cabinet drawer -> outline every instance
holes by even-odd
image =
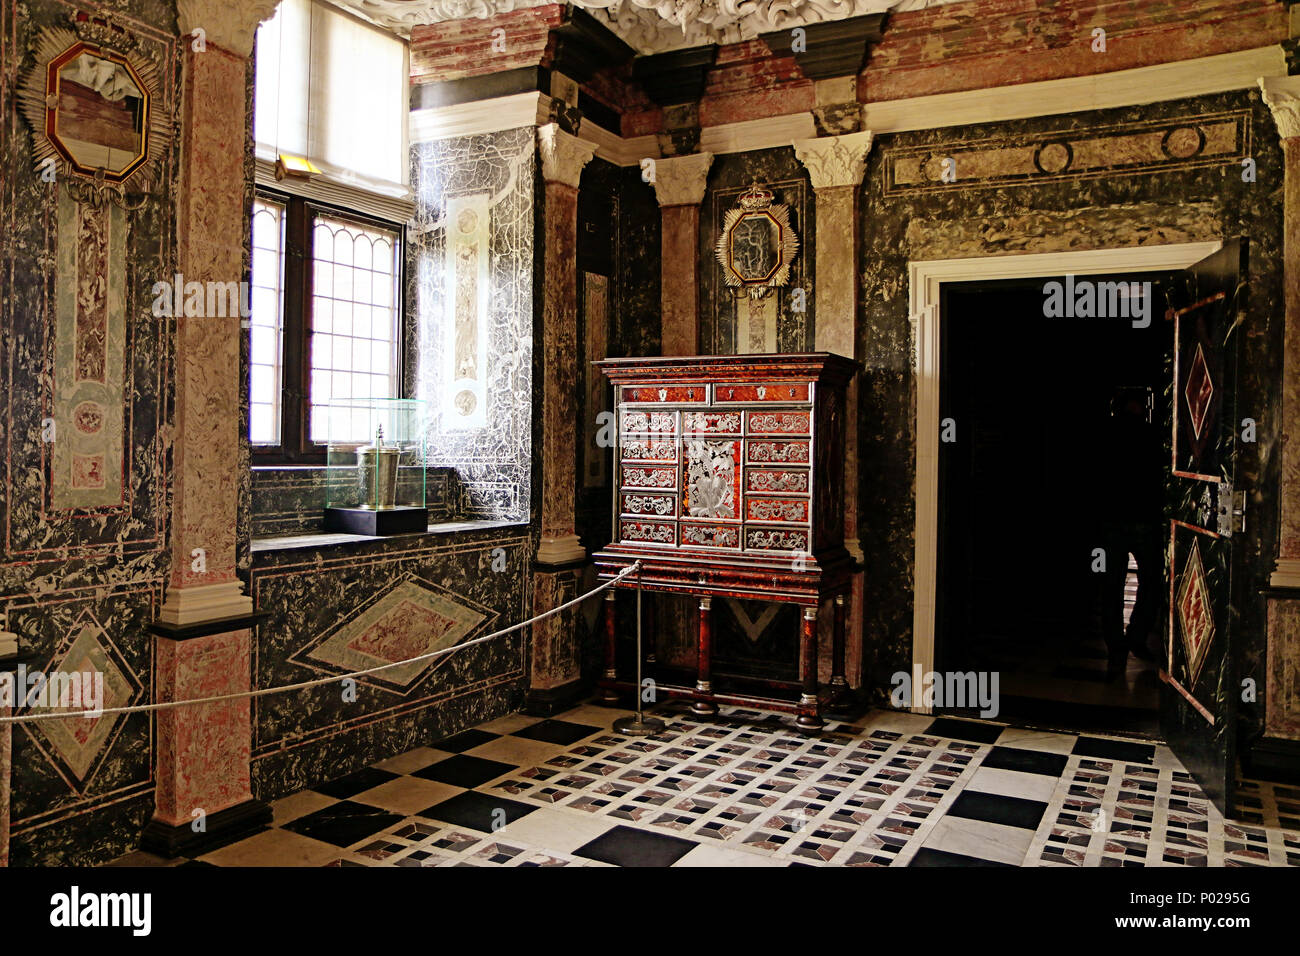
[[[810,489],[810,473],[807,469],[751,468],[746,470],[745,487],[746,493],[808,493]]]
[[[715,400],[720,403],[773,403],[808,402],[811,392],[808,382],[776,382],[760,384],[715,385]]]
[[[642,403],[705,404],[708,398],[708,385],[649,385],[621,386],[620,401],[628,403]]]
[[[752,439],[746,442],[746,462],[760,464],[771,463],[775,464],[794,463],[805,464],[809,462],[809,440],[795,440],[789,441]]]
[[[811,410],[755,411],[746,412],[748,435],[796,435],[805,436],[810,435]]]
[[[676,516],[676,494],[661,494],[634,492],[622,492],[621,497],[621,513],[625,515],[645,515],[654,517],[669,518]]]
[[[676,544],[676,526],[672,523],[650,522],[623,520],[620,524],[620,537],[623,541],[671,546]]]
[[[620,441],[620,459],[626,461],[673,462],[677,461],[677,446],[674,440],[649,437],[630,437]]]
[[[684,547],[698,547],[721,548],[738,550],[740,546],[740,525],[703,524],[682,522],[680,526],[680,544]]]
[[[664,468],[625,466],[622,469],[622,476],[621,485],[626,488],[649,489],[677,489],[677,471],[675,467],[668,467]]]
[[[795,528],[761,528],[746,525],[744,532],[744,550],[767,552],[809,553],[810,536],[808,530]]]
[[[706,435],[710,434],[727,435],[739,435],[741,431],[742,413],[738,411],[730,412],[683,412],[683,433],[687,435]]]
[[[807,524],[810,519],[810,506],[808,498],[791,498],[747,497],[745,501],[745,519],[751,521],[756,521]]]
[[[620,429],[622,433],[647,433],[658,436],[674,436],[676,432],[676,413],[671,411],[658,411],[624,410],[620,418]]]

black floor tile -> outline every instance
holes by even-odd
[[[456,754],[415,772],[412,776],[468,788],[477,787],[489,781],[518,769],[517,765],[464,754]]]
[[[697,845],[694,841],[618,825],[575,851],[573,855],[623,867],[669,867]]]
[[[350,801],[342,801],[285,824],[282,829],[341,847],[347,847],[401,821],[402,815],[385,811],[375,807]]]
[[[1033,830],[1038,827],[1048,803],[997,794],[992,794],[966,789],[961,792],[948,811],[948,816],[959,817]]]
[[[515,732],[513,736],[544,742],[562,745],[569,745],[595,734],[607,732],[606,728],[569,722],[561,720],[547,719]]]
[[[990,768],[1040,774],[1057,777],[1061,776],[1067,764],[1068,755],[1000,746],[994,746],[989,754],[985,757],[980,766]]]
[[[935,736],[979,743],[992,743],[997,740],[1005,728],[998,725],[941,717],[934,720],[923,733],[928,736]]]
[[[471,729],[429,744],[432,748],[452,753],[460,753],[499,738],[501,735],[477,729]]]
[[[1149,764],[1153,762],[1155,749],[1153,745],[1080,736],[1071,752],[1076,755]]]
[[[372,767],[368,767],[332,781],[312,786],[310,789],[323,794],[340,799],[347,799],[397,777],[397,774]]]
[[[497,796],[470,791],[457,795],[423,810],[417,816],[436,821],[489,833],[495,832],[503,826],[532,812],[538,808]]]
[[[923,847],[917,851],[909,865],[911,867],[1009,867],[1013,865],[996,861],[990,861],[937,849]]]

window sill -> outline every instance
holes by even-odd
[[[430,524],[426,532],[381,536],[360,535],[341,533],[317,533],[274,537],[252,538],[251,549],[252,554],[282,551],[303,550],[317,550],[330,547],[370,542],[402,541],[429,536],[515,527],[525,529],[529,527],[526,522],[507,520],[470,520],[466,521],[447,521]]]

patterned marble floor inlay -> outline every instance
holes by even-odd
[[[585,705],[552,720],[508,716],[276,802],[272,828],[206,854],[187,865],[437,866],[1300,866],[1300,788],[1243,780],[1234,820],[1225,820],[1165,746],[1156,743],[1024,730],[990,722],[873,711],[852,724],[831,724],[815,738],[798,734],[782,719],[750,709],[728,708],[712,720],[700,720],[679,702],[656,708],[668,727],[655,737],[633,738],[608,730],[620,711]],[[118,863],[161,863],[137,852]]]

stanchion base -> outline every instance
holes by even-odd
[[[620,718],[613,722],[612,728],[614,732],[632,736],[649,736],[662,732],[667,728],[665,722],[655,717],[645,717],[640,721],[633,715],[624,718]]]

